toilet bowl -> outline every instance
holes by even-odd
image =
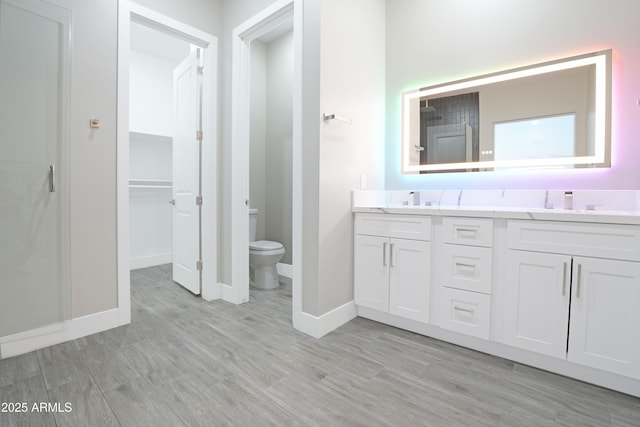
[[[284,246],[278,242],[263,240],[256,241],[257,229],[257,221],[258,209],[250,209],[250,233],[249,254],[249,262],[250,284],[256,288],[261,289],[276,289],[279,285],[278,273],[276,265],[282,258],[285,253]]]
[[[251,285],[259,289],[276,289],[279,285],[279,280],[276,265],[282,258],[285,253],[284,248],[281,243],[261,240],[249,243],[249,260]]]

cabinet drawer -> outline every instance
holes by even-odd
[[[444,244],[442,253],[443,277],[443,285],[447,287],[488,294],[491,294],[492,274],[492,248]]]
[[[447,288],[442,288],[442,296],[443,306],[441,324],[442,328],[474,336],[485,339],[489,339],[490,335],[490,296],[488,295]]]
[[[355,234],[370,235],[417,240],[423,240],[427,241],[431,240],[431,217],[427,216],[409,215],[375,214],[357,213],[355,219]]]
[[[640,227],[636,226],[624,225],[592,223],[576,223],[545,221],[523,221],[513,220],[508,222],[507,231],[507,243],[509,249],[514,249],[561,254],[588,256],[623,260],[640,261]]]
[[[493,238],[493,220],[483,218],[443,217],[443,239],[445,243],[452,243],[477,246],[491,247]]]

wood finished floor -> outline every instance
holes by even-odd
[[[251,290],[251,302],[238,306],[218,301],[207,304],[170,281],[168,266],[132,271],[132,324],[0,362],[0,402],[71,402],[72,413],[0,414],[0,426],[269,426],[640,426],[640,403],[639,399],[359,318],[318,340],[295,331],[291,325],[291,287],[286,282],[276,291]]]

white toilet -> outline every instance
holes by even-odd
[[[278,275],[276,265],[282,258],[285,253],[285,249],[281,243],[277,242],[262,240],[256,241],[258,209],[249,209],[250,219],[250,234],[249,253],[250,275],[251,285],[260,289],[276,289],[279,285]]]

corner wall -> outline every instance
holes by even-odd
[[[70,152],[70,189],[72,317],[76,318],[116,308],[117,304],[116,219],[116,72],[117,46],[117,2],[105,0],[89,2],[78,0],[53,2],[72,10]],[[91,130],[88,125],[91,118],[101,119],[101,129]]]
[[[316,117],[307,117],[314,127],[303,128],[306,135],[318,128],[317,157],[308,160],[318,162],[311,168],[303,168],[305,192],[318,195],[309,207],[305,199],[303,216],[305,241],[303,283],[303,311],[315,316],[320,316],[353,300],[353,238],[351,204],[351,190],[360,188],[362,173],[369,188],[382,188],[384,181],[384,166],[383,159],[384,136],[385,0],[352,0],[347,2],[336,0],[319,1],[319,62],[311,65],[319,66],[320,111]],[[323,122],[322,113],[338,115],[353,120],[351,125],[337,121]],[[317,244],[317,254],[306,250],[307,244]],[[305,62],[312,52],[305,43]],[[305,150],[310,150],[311,140],[304,140]],[[317,230],[315,220],[308,224],[307,220],[317,216]],[[305,37],[310,37],[309,28],[305,27]],[[303,102],[312,99],[303,95]],[[317,205],[317,213],[310,212]],[[318,176],[314,175],[316,166]],[[303,79],[308,77],[305,71]]]
[[[636,18],[640,15],[640,3],[634,1],[586,2],[579,0],[564,0],[560,2],[532,0],[491,0],[480,2],[473,0],[387,0],[386,117],[386,189],[630,189],[639,188],[640,173],[635,163],[640,156],[640,107],[635,103],[640,94],[640,58],[637,53],[640,33]],[[400,96],[403,91],[453,80],[608,48],[613,48],[612,159],[612,167],[608,169],[575,169],[571,170],[517,173],[512,172],[458,173],[420,175],[400,175]]]

